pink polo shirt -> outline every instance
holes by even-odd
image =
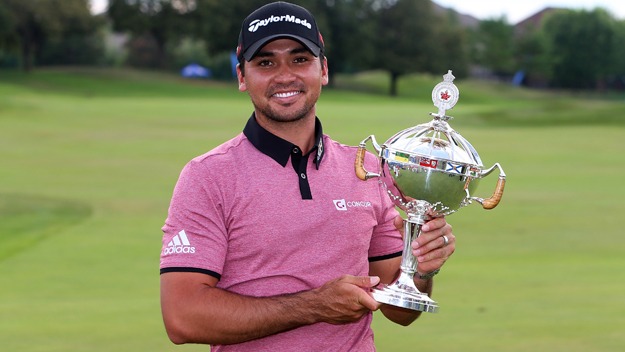
[[[401,238],[392,221],[398,214],[376,180],[360,181],[354,173],[355,148],[340,144],[319,133],[323,159],[316,166],[314,157],[307,158],[304,176],[295,172],[293,166],[281,164],[255,147],[244,133],[188,163],[183,170],[176,186],[165,225],[160,267],[162,272],[179,271],[203,272],[221,279],[216,287],[243,295],[259,297],[293,293],[320,287],[326,282],[345,274],[364,276],[368,274],[369,259],[399,255],[402,249]],[[319,323],[236,345],[212,346],[213,351],[375,351],[371,327],[372,313],[357,322],[343,325]],[[307,181],[313,199],[304,199],[300,178]],[[369,170],[377,170],[377,159],[369,153],[365,163]]]

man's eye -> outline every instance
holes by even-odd
[[[295,59],[295,62],[299,63],[303,63],[307,61],[308,61],[308,59],[304,57],[300,57],[300,58]]]
[[[265,60],[261,61],[260,61],[258,65],[264,67],[268,66],[272,64],[271,61]]]

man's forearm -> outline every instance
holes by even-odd
[[[267,336],[317,322],[314,315],[308,308],[312,297],[310,290],[288,295],[260,298],[244,296],[208,286],[197,291],[185,304],[180,304],[163,311],[166,327],[171,340],[175,343],[233,344],[247,341]]]
[[[379,304],[362,289],[376,285],[379,281],[364,277],[344,276],[330,281],[318,288],[291,294],[268,297],[255,297],[245,296],[223,290],[215,287],[217,280],[204,274],[192,273],[166,273],[161,276],[161,303],[166,330],[173,343],[233,344],[251,340],[319,322],[342,324],[356,321],[372,310],[378,309]]]

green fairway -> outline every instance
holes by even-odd
[[[253,110],[246,94],[238,92],[235,83],[188,81],[166,74],[118,70],[68,69],[39,71],[30,75],[0,70],[0,222],[0,351],[155,351],[208,350],[207,346],[174,346],[166,337],[160,313],[158,268],[163,224],[172,192],[181,168],[192,158],[239,134]],[[460,101],[448,114],[457,117],[449,123],[475,146],[487,168],[499,161],[509,178],[499,207],[487,212],[475,204],[449,217],[457,239],[457,250],[435,279],[434,298],[441,306],[440,314],[425,314],[409,328],[391,324],[376,312],[374,322],[377,351],[622,351],[625,347],[625,274],[625,221],[620,212],[625,212],[625,95],[612,93],[606,96],[522,90],[490,83],[459,81]],[[431,102],[431,90],[443,77],[413,76],[400,80],[400,97],[385,97],[386,77],[377,73],[338,77],[337,86],[360,91],[324,89],[317,110],[326,134],[345,144],[355,145],[372,133],[381,143],[398,131],[430,120],[428,113],[436,111]],[[482,181],[476,195],[489,198],[497,183],[495,173]]]

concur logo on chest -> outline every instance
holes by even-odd
[[[371,202],[367,201],[347,201],[344,199],[340,199],[342,200],[334,200],[333,202],[337,210],[344,211],[345,211],[349,208],[358,207],[372,207],[372,206]]]

